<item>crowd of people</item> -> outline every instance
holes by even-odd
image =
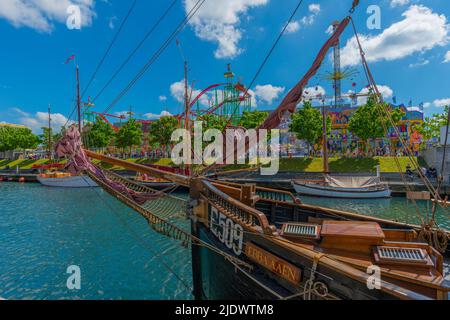
[[[437,179],[438,177],[438,172],[436,168],[432,166],[428,168],[423,167],[419,168],[424,176],[430,179]],[[406,168],[406,175],[410,177],[410,178],[414,178],[414,172],[412,169],[410,164],[408,164]],[[420,178],[420,174],[418,172],[417,174]]]

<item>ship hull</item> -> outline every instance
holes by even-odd
[[[311,196],[333,198],[360,199],[374,199],[387,198],[391,197],[391,190],[387,188],[376,190],[371,190],[367,188],[357,188],[353,189],[347,188],[339,188],[316,185],[317,184],[304,184],[293,182],[293,186],[296,192],[300,194]]]
[[[48,187],[67,188],[84,188],[99,187],[92,179],[87,176],[71,176],[73,177],[53,178],[49,178],[37,177],[38,181],[43,185]]]
[[[248,259],[244,248],[242,254],[237,255],[225,245],[217,236],[217,232],[212,231],[210,227],[201,222],[196,222],[194,218],[192,225],[192,234],[214,248],[214,250],[201,246],[192,245],[194,295],[197,300],[314,300],[329,299],[318,296],[305,297],[302,290],[285,279],[272,275],[259,265]],[[335,300],[395,300],[399,298],[378,290],[370,290],[365,283],[355,281],[335,270],[321,266],[320,271],[316,276],[315,283],[321,283]],[[273,246],[270,241],[256,235],[246,234],[243,240],[246,246],[250,243],[278,257],[283,257],[284,264],[288,264],[299,270],[301,274],[300,285],[304,286],[311,276],[312,261],[293,253],[278,246]],[[248,270],[245,266],[237,265],[220,252],[249,264],[252,268]]]

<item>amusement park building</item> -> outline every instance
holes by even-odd
[[[346,151],[349,147],[353,149],[359,146],[360,139],[352,134],[349,129],[350,118],[357,109],[357,107],[349,105],[343,105],[338,107],[332,106],[326,107],[329,115],[332,121],[332,128],[328,144],[331,151],[340,152]],[[410,142],[417,151],[422,138],[414,129],[415,126],[423,123],[424,119],[423,111],[418,107],[407,107],[404,105],[390,105],[394,109],[400,108],[405,114],[398,126],[398,130],[401,136],[405,141]],[[305,148],[305,143],[296,139],[295,135],[289,132],[289,125],[291,121],[290,117],[286,116],[279,127],[282,131],[282,150],[286,153],[296,153]],[[400,140],[395,130],[391,128],[386,138],[376,140],[376,147],[384,148],[391,142],[390,146],[396,148],[400,148]],[[396,150],[389,150],[391,152]]]

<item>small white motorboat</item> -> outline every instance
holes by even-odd
[[[334,198],[363,199],[388,198],[391,197],[392,192],[387,184],[382,183],[379,177],[332,177],[328,175],[324,175],[324,180],[311,181],[301,180],[293,180],[292,184],[296,192],[303,195],[323,197]]]
[[[69,188],[81,188],[98,187],[97,183],[94,182],[89,176],[85,175],[79,175],[73,176],[69,174],[63,173],[53,173],[51,174],[42,174],[37,177],[37,179],[42,185],[50,187]]]

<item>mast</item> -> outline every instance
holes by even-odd
[[[51,106],[49,103],[48,110],[48,152],[49,160],[52,160],[52,137],[51,120]]]
[[[184,61],[185,87],[185,130],[190,133],[190,106],[188,76],[188,61],[186,60]],[[185,168],[188,172],[190,177],[191,173],[190,166],[189,164],[185,164]],[[191,157],[191,155],[188,156]]]
[[[334,74],[333,78],[334,78],[335,100],[335,107],[337,107],[341,102],[342,97],[341,70],[341,65],[340,42],[340,38],[338,37],[335,44],[333,49],[334,65]],[[332,25],[333,25],[333,29],[335,33],[340,23],[340,21],[334,21]]]
[[[322,114],[323,120],[323,162],[324,172],[326,174],[330,174],[328,157],[327,136],[327,125],[328,115],[325,104],[325,100],[323,100]]]
[[[81,101],[80,90],[79,71],[79,67],[77,64],[76,68],[76,72],[77,88],[77,103],[78,121],[78,128],[81,135],[82,130],[81,117]]]

